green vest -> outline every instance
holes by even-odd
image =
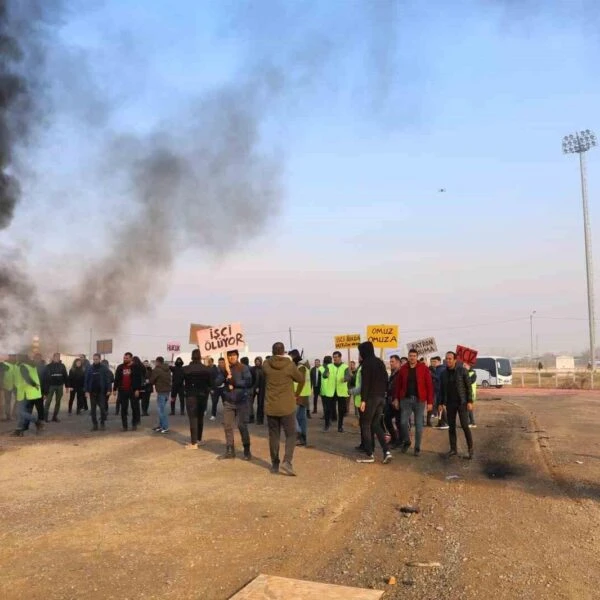
[[[355,387],[359,389],[361,388],[362,378],[362,373],[361,366],[359,366],[357,371],[356,374],[356,385]],[[354,396],[354,403],[355,407],[360,407],[360,406],[362,402],[362,396],[360,392]]]
[[[333,392],[331,396],[337,395],[340,398],[349,396],[348,383],[344,381],[344,377],[349,366],[342,362],[339,366],[330,365],[330,378],[334,376]]]
[[[23,363],[15,365],[15,386],[17,393],[17,401],[30,400],[35,400],[41,398],[41,389],[38,372],[35,366]],[[21,367],[25,367],[32,381],[36,383],[38,387],[36,387],[27,383],[21,374]]]
[[[472,388],[472,401],[475,402],[477,394],[477,385],[476,380],[471,384]],[[475,372],[473,370],[469,370],[469,376],[471,376],[471,374],[475,374]]]
[[[323,368],[320,394],[322,398],[325,397],[329,398],[334,396],[335,390],[335,384],[333,370],[333,365],[331,364]],[[326,369],[329,374],[327,378],[324,377]]]
[[[298,397],[308,397],[312,396],[312,388],[310,374],[310,368],[305,365],[300,365],[298,368],[304,367],[305,381],[300,393]],[[298,384],[296,382],[292,382],[294,394]]]
[[[15,386],[15,366],[13,363],[5,362],[1,363],[8,367],[4,372],[3,385],[3,389],[7,391],[12,391]]]

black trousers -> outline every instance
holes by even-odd
[[[190,427],[191,443],[194,444],[202,440],[204,420],[204,415],[207,408],[208,398],[207,396],[186,396],[186,406]]]
[[[106,420],[106,410],[107,406],[105,393],[99,392],[90,392],[91,416],[93,425],[97,425],[97,407],[100,411],[100,420],[103,424]]]
[[[313,392],[313,413],[316,414],[318,405],[319,391],[318,389],[314,389]]]
[[[465,435],[468,449],[471,450],[473,447],[472,433],[469,427],[469,421],[468,410],[466,404],[456,405],[449,404],[447,407],[447,414],[449,429],[449,438],[451,450],[456,451],[457,447],[456,417],[458,413],[461,427]]]
[[[45,415],[43,398],[40,398],[27,402],[26,409],[30,414],[33,414],[33,408],[35,407],[37,414],[38,420],[43,423],[44,419],[44,413]],[[25,431],[29,429],[29,421],[27,421],[24,427]]]
[[[151,392],[152,394],[151,390],[145,390],[141,392],[140,391],[141,405],[142,412],[145,416],[149,411]]]
[[[366,454],[371,455],[374,450],[373,437],[376,436],[382,448],[384,456],[389,450],[385,437],[382,420],[385,398],[374,399],[371,405],[367,404],[365,412],[361,414],[360,420],[362,441]]]
[[[129,405],[131,405],[132,419],[132,426],[137,426],[140,422],[140,398],[135,396],[135,392],[131,391],[124,391],[120,390],[117,397],[117,401],[120,407],[120,410],[123,428],[127,429],[128,423],[128,411]]]
[[[395,446],[400,445],[403,441],[401,438],[400,411],[395,409],[393,405],[387,402],[384,408],[384,419],[385,425],[392,439],[392,444]]]
[[[256,408],[256,422],[260,424],[264,422],[264,413],[265,393],[265,389],[266,388],[262,387],[257,389],[255,396],[257,405]],[[251,401],[250,409],[251,411],[251,416],[255,415],[253,409],[254,407],[254,397]]]
[[[340,431],[343,427],[343,423],[347,408],[348,397],[341,397],[335,396],[331,398],[324,398],[323,400],[325,408],[325,426],[326,428],[330,426],[331,422],[337,419],[338,429]]]
[[[225,397],[225,387],[220,388],[216,388],[212,390],[211,395],[212,406],[211,407],[211,415],[216,418],[219,399],[224,403]]]
[[[82,410],[87,409],[87,400],[85,395],[85,391],[82,387],[81,389],[71,389],[69,397],[68,412],[71,413],[73,404],[76,397],[76,411],[78,415]]]
[[[180,410],[180,414],[183,415],[185,411],[185,395],[184,390],[182,387],[181,389],[173,390],[171,392],[171,398],[170,402],[171,406],[171,415],[175,415],[175,407],[177,396],[179,396]]]

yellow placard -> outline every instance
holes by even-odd
[[[371,325],[367,326],[366,334],[367,340],[373,343],[374,347],[379,348],[398,348],[399,333],[399,329],[398,325],[380,324],[382,325]]]
[[[334,340],[336,349],[344,349],[357,348],[361,342],[360,338],[360,334],[347,334],[343,335],[335,336]]]

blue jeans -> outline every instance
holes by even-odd
[[[306,440],[307,430],[307,407],[298,405],[296,412],[296,431],[302,435],[303,440]]]
[[[420,450],[421,446],[422,435],[424,424],[424,416],[426,408],[426,403],[421,401],[413,396],[400,400],[402,441],[406,445],[410,445],[409,421],[411,414],[414,414],[415,428],[415,450]]]
[[[157,393],[157,404],[158,408],[159,424],[162,429],[168,430],[169,426],[168,415],[166,407],[169,401],[169,393],[167,392]]]
[[[17,429],[24,430],[28,426],[30,422],[36,423],[38,420],[38,416],[34,416],[31,412],[36,401],[27,400],[17,401],[17,408],[18,420]]]

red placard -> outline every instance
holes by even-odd
[[[167,351],[170,352],[180,352],[181,345],[180,342],[168,342],[167,347]]]
[[[476,360],[478,353],[478,351],[461,345],[457,345],[456,349],[457,359],[458,361],[469,364],[471,366],[473,366]]]

